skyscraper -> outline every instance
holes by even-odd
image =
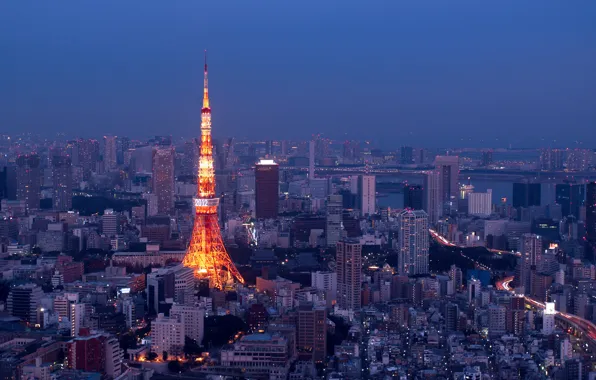
[[[428,215],[422,210],[405,210],[398,215],[399,230],[398,247],[398,273],[401,275],[406,275],[427,274],[429,270],[429,247],[428,224]]]
[[[40,157],[36,154],[18,156],[16,160],[17,168],[17,200],[24,201],[27,209],[39,209],[40,205],[41,184],[40,173]]]
[[[196,176],[198,171],[199,151],[199,146],[196,139],[193,138],[185,142],[184,146],[183,171],[184,175],[189,175]]]
[[[341,237],[342,223],[342,213],[343,197],[340,195],[329,195],[327,199],[326,230],[326,242],[329,247],[335,246]]]
[[[425,173],[423,189],[424,192],[423,207],[427,214],[430,224],[434,225],[442,214],[442,205],[440,187],[440,174],[436,169]]]
[[[368,215],[372,215],[376,213],[376,179],[374,175],[362,175],[358,177],[358,205],[362,216]]]
[[[585,186],[582,184],[576,184],[565,183],[556,185],[556,203],[561,205],[561,211],[563,218],[572,215],[576,218],[580,218],[580,208],[585,204]]]
[[[493,160],[493,154],[492,150],[487,150],[489,151],[484,151],[482,152],[482,156],[481,165],[484,166],[488,166],[492,164]]]
[[[157,198],[157,203],[158,213],[163,214],[169,214],[173,206],[174,196],[174,151],[172,147],[161,146],[153,148],[152,183],[152,193],[156,194]]]
[[[314,179],[315,175],[315,142],[316,141],[313,140],[309,141],[309,168],[308,179]]]
[[[63,211],[70,210],[72,207],[72,191],[73,187],[72,182],[72,166],[70,157],[64,156],[56,156],[52,158],[53,193],[53,209]]]
[[[99,156],[99,144],[97,140],[89,139],[78,139],[73,146],[72,163],[76,166],[80,166],[83,171],[83,179],[86,180],[90,179],[92,172],[96,171],[96,166]]]
[[[103,158],[104,164],[106,171],[110,171],[117,167],[117,149],[116,136],[104,136],[104,153]]]
[[[130,138],[126,137],[118,137],[116,141],[117,149],[117,165],[121,165],[125,163],[124,157],[124,153],[128,151],[131,147],[130,140]]]
[[[336,250],[336,254],[338,302],[339,309],[353,311],[358,311],[361,307],[361,293],[362,271],[361,264],[362,246],[358,241],[352,240],[341,240],[337,243]]]
[[[440,179],[441,203],[449,202],[453,198],[457,198],[458,190],[459,164],[459,156],[437,156],[435,160],[435,168],[439,173]]]
[[[513,198],[512,203],[515,208],[523,207],[540,206],[541,200],[541,183],[513,183]]]
[[[419,185],[410,185],[408,184],[404,186],[404,208],[408,208],[416,210],[420,210],[423,209],[423,200],[424,196],[423,191],[423,187]]]
[[[256,218],[276,218],[278,214],[279,204],[279,165],[272,160],[262,160],[255,165],[255,212]]]
[[[596,182],[592,182],[586,185],[586,234],[588,241],[592,242],[596,242]]]
[[[526,233],[521,236],[520,243],[521,261],[517,264],[521,266],[517,270],[518,275],[515,280],[517,285],[524,287],[525,294],[530,294],[531,288],[531,282],[532,268],[535,269],[541,255],[543,247],[543,241],[541,235]]]
[[[413,156],[413,148],[409,146],[404,146],[400,148],[400,163],[403,164],[412,164],[414,163]]]
[[[542,170],[547,171],[563,170],[565,161],[564,156],[564,151],[560,149],[547,148],[542,150],[540,158],[541,168]]]

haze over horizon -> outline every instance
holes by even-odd
[[[7,133],[28,132],[51,136],[58,132],[85,137],[108,133],[142,137],[157,135],[196,136],[199,132],[204,49],[208,49],[214,135],[276,139],[305,139],[318,132],[335,139],[368,139],[388,148],[401,145],[438,146],[570,146],[580,140],[586,148],[596,147],[596,25],[596,2],[514,2],[432,1],[422,2],[371,1],[365,4],[356,1],[291,3],[270,1],[230,3],[186,1],[173,3],[154,0],[139,2],[104,1],[95,3],[70,0],[59,2],[12,1],[0,3],[0,90],[0,132]]]

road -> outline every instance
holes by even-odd
[[[454,244],[454,243],[449,241],[445,238],[437,233],[434,229],[429,229],[429,231],[431,235],[438,243],[446,246],[464,248],[469,248],[464,246]],[[510,254],[508,255],[513,255],[517,257],[521,257],[521,253],[519,252],[508,251],[493,249],[485,248],[489,251],[496,254],[503,255]]]
[[[556,316],[564,320],[579,330],[589,338],[593,346],[596,346],[596,324],[572,314],[561,312],[557,312]],[[513,292],[513,289],[510,285],[514,278],[513,276],[509,276],[498,281],[496,284],[497,289]],[[460,247],[444,238],[435,231],[431,229],[429,231],[432,237],[440,244],[453,247]],[[545,309],[545,304],[528,296],[524,296],[526,303],[539,309]]]

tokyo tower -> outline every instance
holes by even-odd
[[[201,142],[198,175],[198,188],[197,195],[194,199],[195,215],[194,225],[190,242],[183,262],[184,266],[194,268],[196,276],[209,279],[211,287],[222,289],[234,279],[244,284],[243,279],[225,249],[218,221],[217,210],[219,200],[215,195],[215,179],[213,159],[213,148],[211,136],[211,111],[209,102],[206,52],[205,52],[203,108],[201,114]]]

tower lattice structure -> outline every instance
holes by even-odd
[[[185,266],[195,269],[198,277],[208,278],[212,287],[221,289],[235,279],[243,284],[245,282],[226,251],[221,234],[217,214],[217,209],[219,201],[215,193],[215,178],[213,156],[213,148],[211,136],[211,111],[208,92],[207,62],[205,58],[204,75],[204,90],[203,105],[201,115],[201,139],[198,176],[198,184],[197,195],[194,199],[195,217],[191,239],[183,262]]]

